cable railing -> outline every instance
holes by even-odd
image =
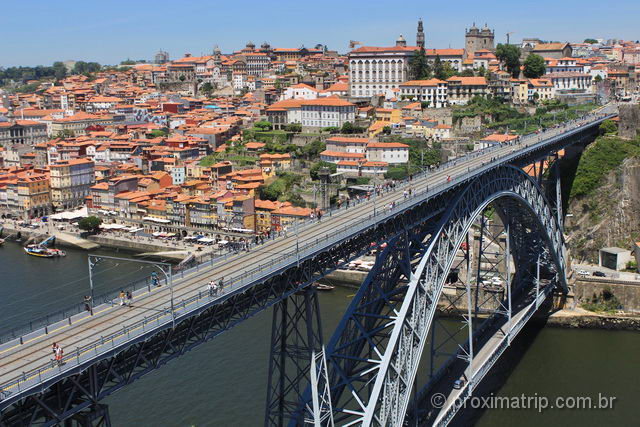
[[[336,230],[332,230],[323,236],[306,238],[299,233],[322,221],[312,220],[303,221],[299,226],[297,241],[292,250],[240,274],[226,278],[227,283],[220,294],[213,295],[208,292],[195,290],[186,291],[194,294],[175,303],[173,310],[165,308],[130,325],[123,325],[122,329],[100,338],[65,355],[60,366],[53,361],[17,376],[10,381],[0,385],[0,401],[13,394],[18,393],[57,375],[93,359],[97,356],[129,342],[151,331],[174,322],[202,308],[215,303],[221,298],[243,291],[268,277],[293,265],[320,251],[327,249],[372,227],[386,218],[394,216],[411,207],[418,204],[495,166],[495,162],[484,162],[473,167],[469,166],[466,171],[456,177],[442,177],[437,183],[421,182],[421,178],[428,177],[447,168],[497,150],[505,146],[497,145],[473,152],[445,163],[431,171],[424,171],[415,175],[415,180],[407,179],[398,184],[397,188],[384,193],[396,192],[399,201],[388,208],[382,208],[369,214],[365,219],[361,217],[353,220]],[[495,161],[507,162],[516,157],[550,143],[559,136],[563,137],[580,129],[583,125],[592,123],[579,121],[578,125],[565,132],[554,135],[549,139],[542,139],[542,135],[529,135],[522,138],[521,143],[532,139],[534,144],[526,144],[522,150],[507,153]],[[233,255],[228,253],[220,257],[209,260],[181,272],[182,277],[201,270],[207,271]],[[408,198],[403,199],[401,190],[410,185],[419,185],[426,184],[420,191],[416,191]],[[350,213],[352,209],[334,208],[329,211],[329,216]],[[116,298],[116,292],[104,294],[105,301],[113,302]],[[141,290],[143,284],[151,291],[148,283],[144,279],[136,282]],[[613,116],[610,114],[598,114],[595,121]],[[265,242],[264,248],[273,243],[276,238]],[[297,251],[296,246],[303,249]],[[362,200],[358,204],[366,202]]]

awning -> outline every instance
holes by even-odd
[[[75,211],[62,212],[55,214],[49,216],[50,219],[57,220],[72,220],[82,218],[88,216],[88,209],[85,207],[82,208]]]
[[[108,230],[119,230],[128,228],[124,225],[120,224],[101,224],[100,227],[101,229]]]
[[[165,224],[170,223],[170,221],[165,219],[150,217],[143,217],[142,219],[146,221],[148,221]]]
[[[130,233],[136,233],[144,230],[144,228],[134,228],[129,230]]]

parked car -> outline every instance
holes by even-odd
[[[595,271],[591,274],[594,276],[599,277],[606,277],[606,274],[603,272],[599,271]]]
[[[589,275],[589,272],[583,269],[581,269],[577,271],[577,274],[582,275]]]

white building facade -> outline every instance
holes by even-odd
[[[408,80],[410,61],[417,47],[413,46],[371,47],[364,46],[349,52],[349,95],[354,98],[368,98],[382,93],[386,96],[392,96],[392,90],[398,88],[400,84]]]

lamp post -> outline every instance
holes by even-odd
[[[172,276],[172,265],[168,263],[132,259],[99,255],[88,254],[89,275],[89,279],[91,295],[91,312],[93,315],[93,309],[94,305],[93,301],[94,293],[93,278],[92,269],[100,259],[107,259],[121,261],[132,262],[151,265],[161,271],[165,277],[170,289],[170,301],[173,327],[175,327],[174,295]]]

